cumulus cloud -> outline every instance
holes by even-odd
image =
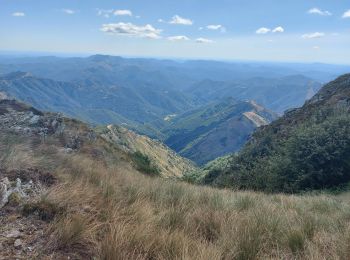
[[[170,41],[186,41],[191,40],[186,36],[181,35],[179,36],[173,36],[166,38]]]
[[[193,23],[193,21],[189,19],[178,16],[180,15],[175,15],[171,18],[173,19],[168,23],[172,24],[187,25],[192,25]]]
[[[345,12],[344,13],[342,17],[343,18],[350,18],[350,10],[348,10]]]
[[[272,30],[270,29],[265,27],[261,27],[263,28],[258,28],[260,29],[256,30],[256,34],[266,34],[270,32]]]
[[[197,38],[196,41],[198,43],[213,43],[213,41],[209,39],[203,38]]]
[[[226,32],[226,28],[224,26],[220,25],[209,25],[205,27],[209,30],[220,30],[222,32]]]
[[[162,30],[154,28],[153,26],[149,24],[142,26],[138,26],[131,23],[125,23],[119,22],[121,23],[117,23],[103,24],[101,30],[102,31],[106,33],[120,35],[136,37],[155,39],[158,39],[162,37],[160,35]]]
[[[114,15],[119,16],[132,16],[132,12],[129,10],[115,10],[114,13]]]
[[[63,12],[67,14],[72,15],[76,13],[77,12],[71,9],[62,9]]]
[[[280,26],[275,28],[271,31],[274,33],[283,33],[284,32],[284,28]]]
[[[320,38],[325,36],[325,34],[321,32],[314,32],[316,33],[311,33],[302,35],[302,38],[307,39],[313,39]]]
[[[14,12],[12,15],[12,16],[17,17],[24,17],[25,15],[25,13],[21,12]]]
[[[313,8],[307,11],[309,12],[307,13],[311,14],[315,14],[323,16],[331,16],[332,14],[332,13],[326,10],[322,10],[318,8]]]

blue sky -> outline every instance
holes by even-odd
[[[292,61],[307,62],[350,63],[350,0],[194,0],[102,0],[0,0],[0,51],[21,51],[67,53],[84,53],[93,54],[98,53],[128,56],[189,58],[240,60]]]

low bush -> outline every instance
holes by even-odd
[[[151,159],[146,155],[142,154],[142,153],[138,151],[134,153],[133,153],[131,157],[136,166],[137,169],[142,172],[148,175],[155,176],[160,174],[160,171],[158,167],[152,163]]]

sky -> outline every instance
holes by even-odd
[[[0,52],[39,52],[76,54],[106,54],[137,57],[150,57],[192,59],[241,60],[297,62],[318,62],[344,64],[350,64],[350,0],[344,0],[142,0],[0,0]]]

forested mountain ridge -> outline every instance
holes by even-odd
[[[301,105],[319,89],[326,78],[333,78],[348,67],[322,64],[304,64],[237,62],[193,61],[121,58],[123,57],[103,55],[96,55],[88,57],[69,58],[47,57],[32,57],[22,58],[0,57],[0,91],[11,97],[21,100],[45,111],[59,112],[98,125],[116,124],[148,136],[165,142],[182,155],[201,164],[220,156],[239,150],[256,127],[270,122],[274,119],[267,115],[275,112],[281,116],[285,111]],[[228,116],[229,106],[225,100],[230,100],[230,98],[241,102],[241,106],[245,108],[239,120],[231,105],[232,117]],[[265,114],[253,113],[252,100],[269,112]],[[187,122],[194,119],[192,125]],[[238,112],[242,108],[236,107]],[[199,115],[204,112],[208,115]]]
[[[294,192],[304,190],[340,187],[350,181],[350,74],[346,74],[324,86],[311,100],[307,101],[303,107],[289,111],[284,116],[268,125],[258,129],[239,154],[233,157],[229,167],[209,173],[207,177],[214,183],[218,185],[234,187],[242,189],[248,189],[285,192]]]
[[[221,101],[213,102],[200,108],[188,112],[173,118],[165,128],[161,130],[167,137],[165,143],[183,156],[192,160],[201,165],[220,156],[238,151],[244,144],[250,135],[256,128],[269,123],[278,117],[276,114],[260,106],[252,101],[238,101],[232,98],[227,98]]]
[[[211,101],[220,98],[231,96],[241,100],[254,100],[265,107],[281,114],[286,110],[292,108],[302,106],[306,100],[310,99],[322,86],[322,84],[303,75],[291,75],[279,78],[269,78],[257,77],[237,82],[228,82],[207,80],[194,84],[188,91],[195,98],[203,102]]]

